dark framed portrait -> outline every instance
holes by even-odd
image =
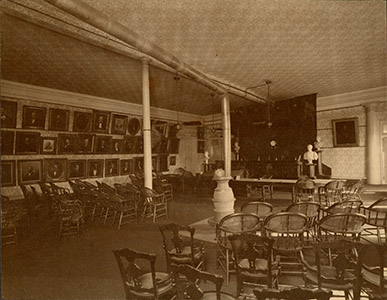
[[[108,133],[109,125],[109,121],[110,113],[108,112],[98,111],[94,111],[93,114],[93,131],[99,133]]]
[[[49,130],[58,131],[68,131],[69,129],[69,119],[70,111],[61,109],[50,108],[49,113],[49,124],[48,128]]]
[[[95,150],[94,152],[98,154],[105,154],[110,153],[111,143],[112,137],[110,136],[96,136],[95,141]]]
[[[123,151],[124,140],[122,139],[112,139],[111,142],[111,148],[110,152],[113,154],[121,154]]]
[[[143,154],[143,137],[141,136],[135,136],[134,139],[135,139],[134,152],[136,154]]]
[[[128,117],[124,115],[113,114],[112,117],[112,124],[111,133],[114,134],[120,134],[124,135],[126,132]]]
[[[197,153],[204,153],[205,143],[204,141],[197,141]]]
[[[119,159],[106,159],[105,162],[105,177],[118,176],[119,174]]]
[[[346,119],[332,120],[333,130],[334,147],[354,147],[359,146],[359,139],[358,118],[348,118]]]
[[[134,166],[135,172],[143,172],[144,162],[144,157],[135,157],[134,160]]]
[[[169,153],[174,154],[178,154],[179,152],[179,143],[181,141],[177,138],[170,138],[169,140],[168,147]]]
[[[14,152],[14,139],[15,135],[14,131],[3,131],[2,129],[1,134],[1,138],[0,142],[1,146],[1,155],[12,155]]]
[[[120,175],[128,175],[134,172],[134,163],[132,159],[125,159],[120,161]]]
[[[2,100],[0,109],[1,111],[1,128],[16,128],[17,112],[17,102],[8,101]]]
[[[103,177],[104,160],[102,159],[96,160],[88,160],[87,163],[87,177],[90,178],[94,178]]]
[[[68,163],[68,177],[70,180],[73,179],[81,179],[86,178],[86,160],[69,160]]]
[[[197,139],[204,139],[204,127],[197,127]]]
[[[94,147],[95,135],[89,134],[78,134],[76,141],[76,152],[79,153],[83,153],[85,154],[89,153],[93,153]]]
[[[46,108],[42,107],[24,106],[23,107],[23,119],[22,126],[23,128],[40,129],[44,129],[45,125],[46,112]]]
[[[66,181],[67,179],[67,159],[45,159],[44,162],[44,172],[45,182],[57,182]]]
[[[59,134],[58,137],[58,154],[70,154],[75,152],[75,145],[76,135],[70,134]]]
[[[134,153],[135,149],[136,137],[125,136],[123,142],[123,151],[121,151],[125,154],[130,154]]]
[[[1,161],[1,186],[5,187],[9,186],[13,186],[16,185],[16,175],[15,170],[16,172],[15,165],[15,160],[5,160]]]
[[[170,156],[169,159],[169,165],[171,166],[175,166],[176,164],[176,156]]]
[[[128,123],[128,133],[133,136],[137,134],[140,130],[141,129],[141,125],[140,121],[136,118],[131,118]]]
[[[36,132],[17,132],[16,135],[16,154],[38,154],[40,145],[40,133]]]
[[[57,138],[55,137],[41,137],[41,143],[40,154],[56,154],[57,146]]]
[[[19,184],[29,184],[36,183],[40,181],[44,181],[42,179],[43,164],[43,160],[20,160],[19,159],[18,164]]]
[[[73,131],[76,132],[91,132],[92,126],[92,113],[76,111],[74,112]]]

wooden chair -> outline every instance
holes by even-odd
[[[290,288],[286,288],[279,290],[280,289],[264,288],[259,288],[254,290],[254,293],[257,300],[276,299],[281,300],[279,299],[286,300],[295,300],[293,299],[302,300],[307,300],[311,299],[322,300],[329,300],[332,295],[332,292],[328,290],[316,289],[297,287],[292,287]]]
[[[168,183],[165,179],[161,179],[157,177],[153,179],[153,185],[154,189],[160,193],[164,193],[164,196],[166,201],[170,201],[173,200],[173,189],[172,185]]]
[[[2,244],[16,244],[18,240],[18,227],[20,222],[22,218],[22,209],[20,205],[11,204],[8,197],[2,195],[1,198],[2,203],[1,208],[1,232]]]
[[[291,274],[300,273],[304,275],[303,267],[300,261],[300,252],[304,245],[304,233],[307,231],[308,221],[307,217],[303,214],[295,212],[280,212],[269,216],[265,219],[263,227],[263,235],[274,240],[273,249],[274,251],[274,255],[279,255],[280,259],[280,272]]]
[[[221,291],[222,286],[224,281],[220,275],[213,274],[200,270],[189,265],[181,265],[171,264],[171,268],[176,286],[177,299],[180,300],[188,299],[195,300],[199,300],[203,299],[210,300],[232,300],[237,299],[229,294]],[[203,291],[199,286],[199,281],[209,281],[215,285],[215,290]]]
[[[366,244],[365,249],[365,254],[363,262],[363,267],[362,271],[363,277],[363,283],[362,290],[368,294],[370,300],[383,299],[387,299],[387,277],[385,276],[387,269],[387,244],[378,244],[372,243],[370,244]]]
[[[365,248],[363,244],[343,239],[329,242],[320,242],[313,245],[315,258],[314,263],[306,261],[305,265],[307,269],[306,280],[307,284],[317,285],[319,289],[324,288],[337,291],[344,291],[345,299],[349,299],[352,290],[352,299],[359,300],[360,296],[362,277],[361,271]]]
[[[304,201],[314,201],[315,191],[315,182],[310,179],[306,179],[302,178],[304,179],[299,179],[296,183],[294,187],[294,195],[295,193],[294,200],[295,202]]]
[[[159,227],[163,240],[163,247],[165,251],[168,269],[170,269],[170,265],[173,263],[178,264],[188,264],[196,268],[200,268],[204,271],[204,245],[199,242],[194,240],[194,236],[195,230],[194,228],[173,223],[170,223]]]
[[[376,234],[377,239],[377,243],[382,244],[382,242],[387,243],[386,235],[387,231],[387,196],[378,200],[373,203],[368,207],[361,207],[360,212],[366,216],[367,220],[366,222],[367,226],[364,230],[365,235],[369,237],[370,236],[375,236]],[[383,233],[384,230],[384,235]]]
[[[269,287],[278,287],[278,261],[274,261],[272,248],[274,240],[253,234],[243,234],[239,235],[233,235],[228,237],[231,242],[235,261],[237,281],[237,298],[243,293],[244,297],[250,295],[245,287],[248,286],[253,286],[259,284],[264,284]]]
[[[113,253],[116,259],[121,275],[123,282],[126,298],[131,300],[138,299],[159,299],[169,293],[173,290],[173,284],[172,275],[164,272],[156,272],[155,267],[156,255],[152,254],[144,253],[125,248],[126,249],[113,250]]]
[[[329,215],[327,214],[347,213],[359,213],[360,211],[360,207],[362,206],[363,202],[360,200],[344,200],[346,201],[338,202],[333,204],[327,208],[322,208],[321,210],[322,216]]]
[[[365,181],[365,179],[362,179],[358,181],[350,184],[344,184],[342,194],[342,196],[344,200],[348,199],[357,199],[361,200],[361,194],[363,190]]]
[[[260,230],[262,226],[264,219],[269,215],[273,213],[273,207],[270,203],[258,201],[253,201],[249,202],[246,202],[242,204],[241,208],[241,212],[244,213],[253,213],[257,215],[260,219],[260,224],[257,233],[261,234]]]
[[[216,258],[217,262],[217,267],[221,267],[226,274],[226,284],[230,283],[229,280],[230,273],[235,271],[234,261],[232,255],[232,247],[230,242],[228,236],[235,234],[248,233],[255,233],[259,230],[260,226],[260,219],[257,215],[250,213],[233,213],[222,218],[216,225],[215,231],[217,246],[217,254]]]
[[[324,207],[328,207],[337,202],[341,202],[342,200],[342,195],[344,184],[344,183],[345,182],[336,180],[337,181],[332,181],[328,183],[324,186],[319,186],[318,191],[319,201],[323,208]]]
[[[153,190],[145,187],[141,187],[141,191],[143,208],[143,212],[142,216],[143,220],[146,216],[151,216],[153,220],[153,224],[157,218],[161,217],[165,215],[168,219],[168,211],[167,202],[166,202],[163,194],[160,194]]]
[[[109,194],[108,196],[110,204],[110,209],[114,210],[114,214],[111,225],[113,226],[116,221],[117,216],[117,228],[119,231],[122,225],[137,221],[137,208],[136,199],[129,199],[124,197],[117,194]]]
[[[81,232],[81,227],[84,223],[83,214],[82,203],[78,200],[69,200],[63,197],[59,199],[58,195],[56,198],[56,202],[58,206],[59,211],[58,215],[59,219],[59,225],[58,240],[60,240],[62,236],[71,235],[79,235]]]

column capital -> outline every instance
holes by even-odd
[[[379,108],[380,102],[373,102],[369,103],[363,104],[364,108],[365,106],[366,112],[378,112],[379,110]]]
[[[141,56],[142,64],[149,64],[150,60],[151,61],[149,57],[143,56],[142,58]]]

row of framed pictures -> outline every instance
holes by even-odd
[[[61,182],[74,179],[96,178],[123,175],[127,175],[142,170],[143,166],[143,157],[136,157],[132,159],[115,159],[69,160],[65,158],[55,159],[17,160],[18,168],[18,180],[19,184],[32,184],[40,181],[51,182]],[[5,160],[1,162],[1,183],[3,187],[16,185],[16,160]]]
[[[19,154],[23,155],[36,154],[88,154],[143,154],[143,141],[142,136],[126,136],[122,139],[115,139],[110,136],[87,134],[58,134],[58,137],[41,137],[39,132],[34,132],[16,131],[16,144],[15,141],[15,131],[4,131],[1,131],[1,151],[2,155],[8,155]],[[151,150],[155,153],[168,153],[177,154],[179,151],[179,139],[174,138],[164,139]]]
[[[130,118],[125,115],[116,114],[104,111],[96,111],[90,112],[74,111],[73,132],[80,132],[109,133],[109,129],[111,134],[119,134],[124,135],[127,133],[133,136],[139,133],[141,128],[141,122],[136,118]],[[29,129],[35,129],[44,130],[46,123],[46,107],[41,107],[24,105],[23,109],[22,128]],[[50,108],[48,119],[48,130],[57,131],[69,131],[70,111],[65,109]],[[17,102],[3,100],[1,104],[1,128],[16,128],[17,118]]]

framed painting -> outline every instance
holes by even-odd
[[[15,186],[16,184],[15,162],[15,160],[4,160],[2,161],[1,162],[1,186],[4,187],[11,186]]]
[[[123,148],[124,140],[122,139],[112,139],[111,142],[111,151],[109,151],[113,154],[121,154],[123,152]]]
[[[72,134],[59,134],[58,137],[58,154],[71,154],[75,152],[75,141],[76,135]]]
[[[134,164],[135,164],[134,168],[135,170],[133,171],[138,172],[143,172],[144,162],[144,158],[142,157],[135,157],[134,160]]]
[[[48,128],[49,130],[58,131],[68,131],[69,129],[69,119],[70,111],[61,109],[50,108],[49,113],[49,124]]]
[[[123,148],[122,152],[125,154],[130,154],[134,153],[135,149],[136,137],[125,136],[123,143]]]
[[[105,177],[119,176],[119,159],[106,159],[105,162]]]
[[[111,143],[112,137],[110,136],[96,136],[95,145],[95,151],[93,151],[97,154],[106,154],[110,153]]]
[[[76,132],[91,132],[92,126],[92,113],[76,111],[74,112],[73,131]]]
[[[197,139],[204,139],[204,127],[197,127]]]
[[[43,160],[18,160],[18,168],[19,180],[19,184],[29,184],[36,183],[40,181],[44,181],[42,180],[43,166]]]
[[[135,136],[134,138],[135,142],[134,147],[134,153],[137,154],[143,154],[143,137],[141,136]]]
[[[62,158],[60,159],[45,159],[44,162],[44,174],[45,182],[62,182],[67,180],[67,159]]]
[[[334,147],[354,147],[359,146],[359,133],[358,118],[347,118],[345,119],[332,120]]]
[[[113,114],[112,117],[112,124],[111,133],[114,134],[118,134],[125,135],[127,126],[128,117],[124,115]]]
[[[42,107],[27,106],[23,106],[23,117],[22,126],[23,128],[32,129],[44,129],[45,125],[46,112],[46,108]]]
[[[140,130],[141,129],[141,125],[140,121],[136,118],[131,118],[128,123],[128,133],[133,136],[137,134]]]
[[[57,138],[55,137],[41,137],[41,143],[40,154],[56,154],[57,146]]]
[[[78,134],[76,141],[76,152],[79,153],[88,154],[93,153],[94,147],[95,135],[89,134]]]
[[[170,156],[169,159],[169,165],[171,166],[175,166],[176,164],[176,156]]]
[[[1,131],[1,141],[0,139],[1,147],[1,155],[12,155],[14,152],[14,139],[15,135],[14,131]]]
[[[17,132],[16,135],[16,154],[38,154],[39,150],[40,142],[40,133],[36,132]]]
[[[204,153],[205,143],[204,141],[197,141],[197,153]]]
[[[99,111],[94,111],[93,114],[93,131],[99,133],[108,133],[109,125],[109,121],[110,114],[109,112]]]
[[[87,163],[87,177],[90,178],[94,178],[103,177],[104,161],[103,159],[98,159],[96,160],[88,160]]]
[[[1,113],[1,128],[16,128],[17,112],[17,102],[8,101],[2,100],[1,103],[1,109],[0,107]]]
[[[134,164],[132,159],[125,159],[120,161],[120,175],[128,175],[134,172],[133,167],[134,169]]]
[[[68,163],[68,179],[82,179],[86,178],[86,160],[69,160]]]

